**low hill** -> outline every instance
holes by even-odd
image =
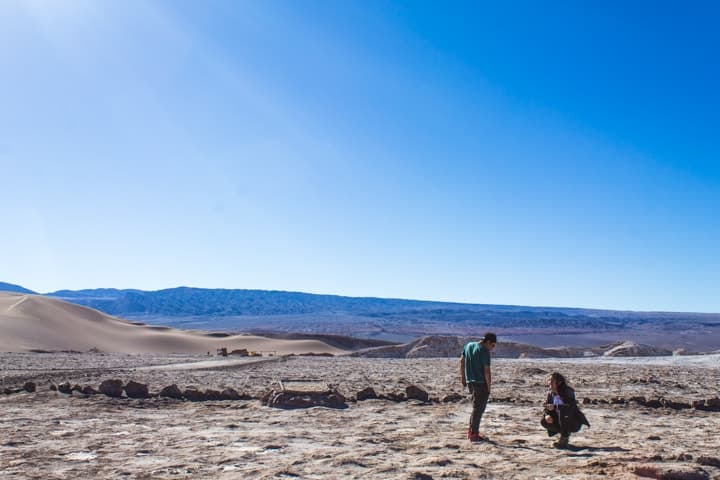
[[[0,292],[12,292],[30,294],[34,294],[37,292],[34,292],[21,286],[9,283],[0,282]]]
[[[628,342],[624,342],[619,344],[588,348],[572,348],[568,347],[552,348],[542,348],[530,345],[512,342],[499,342],[493,352],[493,357],[500,358],[570,358],[604,356],[659,356],[672,355],[671,351],[655,347]],[[428,336],[403,344],[383,346],[358,350],[347,355],[352,356],[370,358],[446,358],[459,357],[464,345],[473,339],[460,337],[446,336]]]
[[[84,351],[95,349],[106,352],[133,353],[197,353],[214,352],[218,348],[239,349],[280,354],[325,353],[340,354],[346,351],[314,339],[285,340],[248,335],[227,335],[196,331],[186,331],[165,327],[152,326],[125,321],[92,309],[55,299],[34,295],[2,292],[0,296],[0,351],[12,352],[43,351]]]

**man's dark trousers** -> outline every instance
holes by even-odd
[[[478,383],[472,382],[467,385],[472,396],[473,408],[470,420],[470,431],[474,433],[479,432],[479,426],[489,398],[489,392],[486,383]]]

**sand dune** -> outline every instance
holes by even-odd
[[[25,352],[35,350],[59,351],[66,350],[86,351],[94,348],[104,352],[131,353],[196,353],[215,352],[216,348],[226,347],[230,350],[243,348],[253,351],[279,354],[300,353],[326,353],[341,354],[343,350],[314,339],[298,340],[276,339],[246,335],[220,336],[216,333],[182,330],[137,324],[113,317],[92,309],[50,298],[40,296],[1,292],[0,297],[0,351],[11,352]]]

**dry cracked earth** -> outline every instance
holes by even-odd
[[[471,407],[458,381],[458,364],[456,359],[388,359],[284,357],[231,361],[179,355],[41,354],[0,354],[2,387],[22,386],[27,380],[37,383],[37,392],[0,394],[0,476],[4,479],[57,479],[82,478],[151,479],[211,478],[215,479],[274,478],[323,479],[353,478],[374,479],[582,479],[603,478],[720,479],[720,412],[691,408],[646,407],[636,401],[622,402],[635,396],[669,401],[680,406],[717,397],[720,374],[716,358],[705,362],[667,364],[638,361],[633,362],[517,360],[494,360],[492,398],[481,426],[490,441],[471,445],[464,436]],[[192,402],[165,398],[134,399],[62,394],[48,387],[63,382],[95,386],[110,378],[147,383],[153,393],[170,384],[218,389],[230,387],[258,399],[276,380],[312,380],[332,384],[348,398],[347,408],[274,409],[253,400]],[[539,423],[547,376],[553,370],[566,374],[577,393],[592,427],[573,436],[569,450],[555,450]],[[371,386],[381,395],[402,392],[411,384],[424,388],[431,396],[431,402],[378,400],[353,401],[356,392]],[[453,392],[461,395],[462,401],[444,403],[440,400]]]

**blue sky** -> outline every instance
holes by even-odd
[[[720,311],[720,146],[716,130],[720,123],[719,8],[713,3],[627,2],[529,2],[145,1],[114,2],[6,0],[0,4],[0,198],[4,210],[0,240],[0,279],[38,290],[104,287],[156,289],[178,286],[275,289],[337,294],[494,303],[652,310]]]

